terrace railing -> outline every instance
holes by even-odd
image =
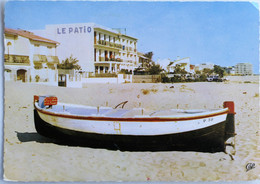
[[[120,44],[118,44],[116,43],[103,40],[99,40],[95,43],[97,43],[97,45],[99,45],[111,47],[115,48],[122,49],[122,45]]]
[[[30,64],[29,56],[17,55],[10,55],[6,54],[4,57],[4,62],[7,64]]]
[[[47,63],[48,62],[47,57],[48,56],[44,55],[35,54],[33,57],[33,62],[36,63]]]
[[[56,64],[60,63],[59,62],[58,56],[47,56],[47,59],[48,63]]]

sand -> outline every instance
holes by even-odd
[[[5,106],[4,129],[4,179],[15,181],[242,181],[259,179],[260,170],[259,139],[259,91],[258,77],[231,77],[229,82],[218,83],[212,82],[195,83],[155,84],[89,84],[83,89],[56,87],[31,83],[5,82]],[[98,106],[114,106],[123,101],[128,100],[125,108],[142,107],[153,110],[173,108],[184,108],[188,109],[199,108],[221,108],[224,101],[230,100],[235,102],[236,118],[236,153],[233,161],[228,155],[221,152],[217,153],[179,152],[175,151],[161,152],[125,152],[64,145],[56,144],[36,133],[33,122],[33,96],[36,95],[54,94],[63,102]],[[247,163],[254,163],[256,168],[246,171]]]

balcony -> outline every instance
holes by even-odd
[[[135,49],[132,47],[126,47],[126,49],[125,50],[129,52],[137,52],[137,49]]]
[[[119,58],[109,58],[101,57],[100,55],[99,59],[100,60],[96,62],[109,61],[122,62],[123,62],[123,60]]]
[[[99,61],[105,61],[105,57],[103,57],[99,56]]]
[[[120,49],[122,49],[122,45],[120,44],[118,44],[116,43],[103,40],[98,40],[96,43],[96,45],[99,45],[109,47]]]
[[[117,57],[115,61],[119,62],[123,62],[123,60],[119,58],[118,59]]]
[[[48,62],[47,57],[48,56],[44,55],[35,54],[33,57],[33,62],[36,63],[47,63]]]
[[[58,64],[59,62],[58,56],[47,56],[47,59],[48,63],[53,64]]]
[[[4,62],[7,64],[24,64],[29,65],[30,63],[29,56],[15,55],[9,55],[5,54],[4,57]]]

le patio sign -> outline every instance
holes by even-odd
[[[89,34],[92,30],[92,28],[90,27],[83,26],[81,27],[71,27],[67,28],[65,27],[61,28],[57,28],[57,34],[73,34],[86,33],[88,32]]]

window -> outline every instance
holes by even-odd
[[[94,49],[94,61],[96,61],[96,49]]]
[[[97,41],[96,37],[97,35],[95,30],[94,35],[94,44],[96,44],[96,39]]]

